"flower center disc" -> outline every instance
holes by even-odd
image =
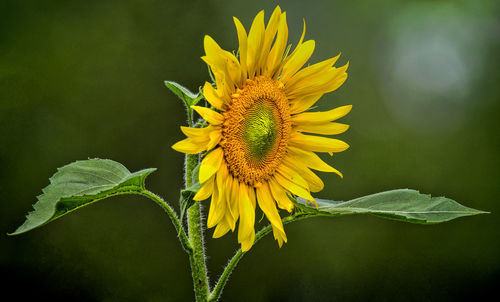
[[[278,124],[275,118],[276,113],[274,111],[271,104],[257,104],[256,106],[248,111],[248,117],[244,123],[243,136],[243,140],[247,146],[247,150],[251,158],[257,162],[263,160],[272,150],[277,140],[278,130],[277,128]]]
[[[224,157],[230,172],[233,176],[250,185],[256,185],[268,180],[279,166],[286,151],[290,134],[291,125],[288,101],[278,82],[266,76],[261,76],[251,80],[247,80],[243,89],[239,89],[232,96],[232,101],[230,107],[224,114],[225,120],[222,129],[222,138],[220,144],[224,151]]]

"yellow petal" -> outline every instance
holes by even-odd
[[[233,177],[230,175],[232,174],[228,174],[225,181],[224,191],[226,204],[226,208],[230,213],[231,215],[232,208],[231,210],[232,195]]]
[[[225,184],[222,190],[224,197],[226,212],[223,216],[228,216],[226,215],[232,216],[231,211],[231,201],[232,201],[231,197],[231,193],[233,181],[233,178],[230,173],[225,178]]]
[[[206,56],[213,57],[218,57],[223,50],[216,42],[213,38],[208,35],[205,35],[204,38],[204,48],[206,55]]]
[[[280,208],[289,211],[287,212],[291,212],[293,208],[293,204],[289,197],[287,195],[285,189],[278,184],[275,180],[271,178],[269,181],[269,185],[272,195]]]
[[[280,246],[280,249],[285,241],[285,243],[287,242],[287,238],[285,232],[281,230],[277,227],[274,225],[272,225],[274,238],[278,241],[279,248]]]
[[[276,227],[284,233],[284,230],[281,219],[277,210],[272,196],[267,183],[265,183],[256,189],[257,197],[257,201],[259,206],[266,216],[272,225]]]
[[[224,102],[219,96],[217,92],[211,83],[205,82],[203,90],[203,94],[206,100],[215,108],[219,110],[224,110],[225,105]]]
[[[224,192],[218,187],[219,192],[217,201],[216,203],[214,220],[215,224],[219,224],[223,219],[226,214],[227,209],[226,206],[226,200],[224,194]]]
[[[204,45],[206,56],[202,58],[207,59],[213,64],[216,70],[224,73],[225,69],[224,65],[228,63],[227,59],[230,59],[231,53],[226,51],[220,47],[214,39],[207,35],[205,35],[204,40]]]
[[[304,18],[303,21],[303,31],[301,37],[296,46],[294,50],[291,55],[285,58],[285,63],[295,54],[302,44],[303,41],[305,36],[306,30],[306,23]]]
[[[302,81],[307,82],[309,77],[314,76],[320,73],[324,72],[328,70],[333,66],[340,56],[340,54],[335,57],[309,66],[299,71],[293,76],[290,79],[286,84],[286,91],[289,92],[293,87],[297,83]]]
[[[202,58],[211,68],[214,75],[223,76],[225,75],[225,68],[222,63],[221,60],[223,49],[216,43],[214,39],[207,35],[205,35],[204,40],[204,46],[205,54]]]
[[[225,62],[226,72],[231,80],[233,84],[241,88],[243,87],[243,80],[242,73],[239,61],[236,58],[232,53],[225,51],[224,54],[224,58],[223,58]]]
[[[288,149],[291,154],[295,156],[307,166],[314,170],[326,172],[333,172],[337,174],[342,178],[344,176],[340,172],[326,163],[318,156],[315,153],[298,148],[290,146]]]
[[[219,147],[208,153],[202,161],[200,166],[199,173],[199,179],[200,185],[204,183],[216,173],[219,169],[222,162],[223,156],[223,150]]]
[[[278,5],[273,12],[267,26],[265,30],[264,38],[258,65],[263,69],[266,65],[268,55],[270,51],[272,42],[273,42],[277,31],[281,15],[281,9]]]
[[[348,130],[349,126],[349,125],[338,123],[332,122],[328,122],[330,123],[320,124],[303,124],[297,125],[297,126],[293,128],[297,131],[312,133],[327,135],[334,135],[342,133]]]
[[[230,96],[234,88],[233,86],[227,83],[226,78],[226,74],[225,72],[217,71],[213,71],[213,69],[212,68],[212,72],[215,78],[215,81],[217,89],[217,93],[224,102],[224,103],[229,104],[230,102]]]
[[[295,114],[300,113],[307,110],[312,106],[320,99],[323,94],[316,94],[314,95],[310,95],[297,99],[294,100],[290,102],[290,112],[291,114]]]
[[[242,252],[246,252],[253,246],[255,239],[255,232],[253,231],[249,236],[245,238],[240,242],[241,244],[241,248]]]
[[[212,72],[216,79],[217,85],[219,88],[222,84],[225,90],[227,88],[230,90],[233,89],[235,84],[231,76],[229,75],[228,66],[225,62],[224,56],[221,49],[221,53],[217,56],[204,56],[200,58],[207,63],[211,67]]]
[[[220,222],[215,229],[214,233],[213,234],[213,238],[219,238],[226,234],[230,229],[230,228],[229,224],[225,221],[224,220]]]
[[[214,130],[214,127],[210,126],[202,128],[194,128],[182,126],[180,126],[181,131],[187,136],[191,138],[203,138],[207,139],[210,132]]]
[[[222,115],[210,109],[205,107],[195,106],[191,106],[191,108],[195,110],[203,119],[213,125],[219,125],[223,123],[224,119]]]
[[[193,199],[197,201],[201,201],[206,199],[210,197],[213,194],[214,190],[214,181],[215,177],[210,177],[202,186],[200,189],[193,198]]]
[[[307,190],[309,190],[309,186],[306,180],[293,168],[286,165],[281,164],[276,171],[285,177],[292,182],[302,187]]]
[[[233,17],[237,32],[239,43],[239,52],[240,64],[242,71],[242,77],[245,78],[247,77],[247,34],[243,26],[239,20],[235,17]]]
[[[334,90],[333,88],[327,89],[329,87],[333,85],[340,80],[343,76],[347,76],[346,70],[349,64],[347,64],[340,68],[332,67],[323,69],[314,73],[302,74],[302,76],[307,75],[307,77],[297,77],[293,84],[288,83],[287,92],[289,95],[304,94],[302,90],[321,90],[323,93]]]
[[[264,46],[266,46],[270,47],[270,46],[274,40],[274,38],[278,29],[279,24],[280,20],[282,14],[281,9],[278,4],[274,10],[268,22],[268,24],[265,30],[265,35]]]
[[[207,145],[207,150],[210,150],[217,145],[220,141],[222,137],[222,133],[220,127],[213,127],[216,129],[209,133],[209,141]]]
[[[346,106],[342,106],[328,111],[322,112],[306,112],[302,113],[292,116],[292,123],[297,124],[323,124],[340,118],[348,114],[352,110],[352,105],[348,105]]]
[[[290,180],[283,176],[279,173],[275,173],[274,176],[277,182],[283,187],[290,192],[307,200],[314,200],[314,199],[307,190],[300,186],[290,181]]]
[[[219,223],[225,215],[227,208],[226,209],[225,186],[226,180],[228,172],[227,167],[223,163],[220,168],[217,172],[216,175],[214,191],[212,197],[211,206],[209,212],[209,216],[207,222],[207,227],[212,227]],[[212,206],[214,207],[212,211]]]
[[[255,235],[254,227],[255,221],[255,209],[248,195],[248,188],[245,184],[241,184],[240,187],[238,199],[238,203],[239,209],[240,219],[238,231],[238,242],[241,243],[246,239]]]
[[[238,61],[235,56],[231,53],[222,49],[210,36],[206,35],[204,39],[204,45],[206,56],[201,57],[211,68],[215,75],[217,73],[224,74],[224,78],[226,82],[229,86],[233,86],[234,84],[239,85],[241,84],[241,72],[240,65]]]
[[[247,191],[250,201],[252,204],[255,210],[256,207],[256,200],[255,189],[252,187],[248,187],[248,191]]]
[[[223,176],[224,180],[219,183],[224,185],[221,190],[222,194],[221,201],[225,203],[225,208],[224,219],[228,225],[231,230],[234,230],[236,221],[237,221],[239,215],[238,210],[237,195],[236,195],[238,188],[236,187],[237,181],[232,177],[224,163],[219,170]]]
[[[319,192],[324,188],[324,184],[322,180],[314,173],[303,163],[299,160],[291,155],[288,155],[283,161],[283,165],[284,165],[291,169],[295,171],[306,181],[311,192]]]
[[[341,152],[349,148],[349,145],[341,140],[317,136],[306,135],[298,133],[296,133],[291,136],[291,138],[289,142],[291,146],[299,147],[305,150],[316,152]]]
[[[196,154],[206,150],[206,145],[208,141],[203,144],[198,141],[196,141],[191,138],[187,138],[185,139],[180,141],[176,143],[172,146],[173,149],[179,152],[189,154]]]
[[[264,10],[258,13],[253,22],[248,36],[248,48],[247,59],[248,77],[253,78],[256,73],[260,69],[258,65],[260,55],[264,37],[265,33],[264,14]]]
[[[273,78],[277,78],[277,72],[282,62],[283,56],[284,51],[287,45],[288,37],[288,29],[286,21],[286,12],[283,12],[281,16],[279,21],[278,30],[275,42],[267,58],[267,63],[266,63],[268,75]]]
[[[325,93],[330,92],[335,90],[343,84],[347,78],[347,73],[345,72],[348,66],[348,63],[342,67],[338,68],[333,67],[326,71],[321,72],[314,74],[303,80],[298,82],[292,86],[287,88],[287,95],[291,98],[297,98],[312,94]]]
[[[213,192],[211,200],[210,205],[207,221],[207,228],[211,228],[217,224],[222,216],[223,212],[222,214],[217,212],[217,205],[219,198],[219,191],[216,184],[215,186],[214,184]]]
[[[303,21],[303,31],[295,49],[294,50],[291,55],[293,55],[302,44],[305,37],[306,29],[306,23],[304,18]]]
[[[221,126],[215,126],[209,125],[208,127],[202,128],[194,128],[181,126],[181,131],[191,139],[190,142],[193,144],[198,145],[199,148],[204,147],[202,151],[206,150],[210,150],[218,144],[221,138]]]
[[[286,85],[287,81],[308,61],[312,54],[314,50],[315,46],[315,40],[309,40],[304,43],[299,47],[297,49],[296,53],[292,54],[289,59],[285,64],[282,71],[280,79]]]
[[[239,216],[239,205],[238,201],[239,193],[239,184],[238,180],[232,177],[229,177],[229,181],[233,183],[229,186],[226,188],[229,192],[229,197],[227,201],[228,206],[230,215],[227,217],[229,222],[229,225],[232,231],[234,231],[236,222],[238,220]]]

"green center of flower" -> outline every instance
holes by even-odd
[[[250,110],[249,115],[244,124],[244,129],[242,134],[250,156],[256,161],[260,161],[268,155],[277,141],[278,131],[278,124],[276,120],[275,115],[273,112],[273,108],[263,105],[258,105]]]

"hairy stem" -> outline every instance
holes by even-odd
[[[187,211],[187,216],[189,240],[193,252],[189,255],[196,301],[207,301],[209,293],[209,289],[204,247],[203,231],[201,223],[201,211],[199,202],[195,202]],[[186,179],[185,181],[186,187],[190,187],[192,184],[192,173],[197,164],[198,160],[197,155],[187,154],[186,157],[186,171],[185,175]]]
[[[216,285],[210,295],[208,301],[218,301],[227,282],[230,275],[237,265],[240,260],[246,253],[239,249],[236,253],[232,258],[226,267],[218,280]],[[295,221],[310,217],[313,217],[304,213],[299,215],[294,215],[288,216],[282,219],[283,224],[286,224]],[[256,234],[255,238],[254,245],[261,239],[272,232],[272,228],[270,224],[262,229]]]

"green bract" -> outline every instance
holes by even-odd
[[[192,92],[188,89],[181,85],[173,81],[164,81],[165,85],[181,99],[185,104],[188,109],[191,105],[196,105],[199,100],[203,97],[201,93],[196,94]]]
[[[164,81],[165,85],[174,93],[178,96],[177,97],[183,101],[187,111],[188,125],[192,126],[193,122],[193,113],[191,107],[197,104],[203,97],[201,91],[195,94],[188,89],[181,85],[173,81]]]

